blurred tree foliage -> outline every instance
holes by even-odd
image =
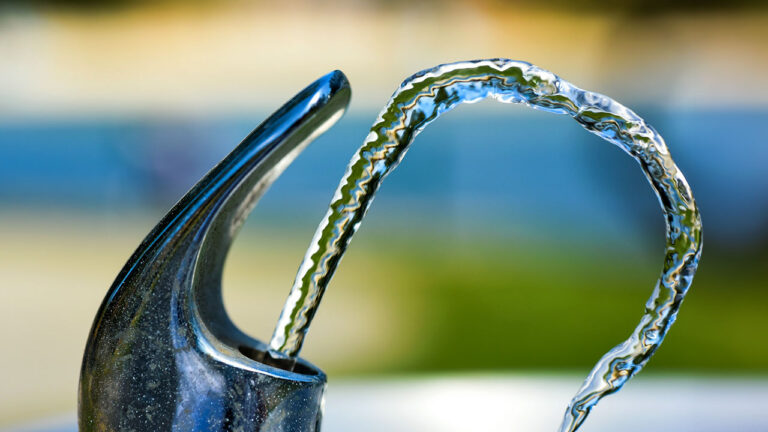
[[[638,14],[651,14],[684,12],[713,12],[743,9],[768,8],[768,2],[761,0],[731,0],[726,2],[715,0],[680,0],[676,1],[658,0],[616,0],[612,1],[596,0],[556,0],[544,3],[531,0],[492,0],[485,3],[500,6],[523,6],[571,11],[623,13]],[[0,0],[0,7],[8,7],[16,9],[43,8],[89,10],[96,11],[117,8],[125,8],[145,4],[169,3],[210,5],[235,3],[239,0],[194,0],[188,1],[170,0]],[[385,8],[395,8],[412,7],[414,3],[404,0],[367,0],[363,5]],[[348,1],[326,3],[328,7],[351,5],[360,5],[360,2]],[[422,5],[444,5],[445,2],[437,0],[426,0]],[[453,3],[461,3],[465,0],[454,0]]]

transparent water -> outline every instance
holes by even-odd
[[[298,355],[307,331],[325,290],[384,178],[400,163],[417,134],[443,113],[462,103],[473,103],[489,97],[505,103],[517,103],[554,113],[569,115],[587,130],[620,147],[637,161],[658,197],[666,220],[666,249],[662,272],[645,307],[645,313],[629,338],[605,354],[594,367],[566,410],[560,431],[576,431],[601,398],[617,391],[644,366],[662,342],[676,316],[694,275],[700,257],[702,241],[701,220],[690,187],[674,162],[662,137],[631,110],[605,96],[580,89],[549,72],[524,62],[501,59],[491,59],[447,64],[417,73],[404,81],[379,116],[358,152],[354,155],[304,258],[270,344],[275,354],[290,357]]]

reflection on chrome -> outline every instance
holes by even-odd
[[[537,109],[571,116],[587,130],[620,147],[638,162],[658,197],[666,220],[666,254],[661,275],[646,306],[645,313],[630,337],[602,357],[568,406],[560,431],[576,431],[602,397],[617,391],[646,364],[661,343],[674,320],[694,275],[700,257],[702,242],[701,220],[690,187],[672,159],[663,138],[631,110],[605,96],[580,89],[549,72],[524,62],[501,59],[491,59],[447,64],[423,71],[405,80],[380,114],[362,146],[353,157],[304,258],[270,344],[270,349],[284,356],[296,356],[323,294],[351,239],[358,228],[384,177],[399,164],[416,135],[443,113],[462,103],[473,103],[488,97],[507,103],[521,103]]]

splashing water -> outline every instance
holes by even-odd
[[[660,345],[673,322],[694,275],[700,257],[702,236],[700,216],[689,186],[672,159],[663,138],[631,110],[605,96],[580,89],[549,72],[524,62],[500,59],[445,64],[419,73],[405,80],[381,113],[359,151],[354,155],[304,258],[270,344],[271,350],[277,355],[296,357],[323,294],[351,239],[358,228],[382,180],[399,164],[416,135],[439,116],[461,103],[474,103],[488,97],[507,103],[519,103],[550,112],[569,115],[589,131],[618,146],[638,161],[658,197],[666,219],[666,254],[661,275],[645,308],[645,313],[630,337],[603,356],[593,369],[567,408],[560,431],[576,431],[601,398],[617,391],[642,368]]]

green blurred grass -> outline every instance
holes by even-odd
[[[399,353],[397,359],[381,369],[360,372],[421,372],[524,369],[535,370],[588,370],[604,353],[627,337],[638,322],[661,268],[661,252],[656,260],[647,255],[626,253],[620,247],[601,249],[579,247],[574,244],[522,242],[507,238],[486,238],[480,241],[458,241],[409,235],[404,237],[380,236],[366,240],[359,250],[350,250],[379,263],[397,283],[388,286],[406,343],[392,348]],[[703,260],[676,323],[650,364],[649,370],[691,373],[768,373],[768,348],[763,336],[768,330],[768,295],[766,291],[765,254],[752,251],[743,254],[708,252],[705,247]]]

